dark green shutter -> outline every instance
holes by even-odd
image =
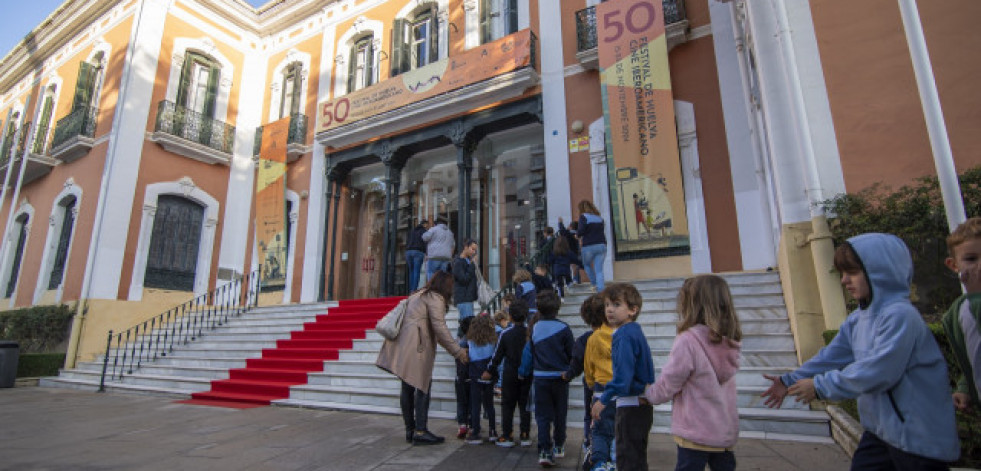
[[[214,118],[220,77],[220,68],[213,64],[208,64],[210,65],[208,86],[204,105],[202,109],[202,113],[205,117]]]
[[[92,90],[97,69],[92,65],[84,61],[79,64],[79,70],[72,107],[72,111],[84,106],[88,106],[92,96]]]
[[[291,100],[290,115],[299,114],[302,90],[302,64],[299,62],[295,62],[292,66],[292,73],[293,87]]]
[[[406,22],[401,18],[394,19],[392,33],[391,76],[393,77],[410,69],[409,64],[410,56],[406,42],[405,28]]]
[[[491,41],[491,34],[492,36],[491,27],[492,23],[491,18],[491,0],[481,0],[480,7],[480,40],[481,44]]]
[[[53,100],[51,96],[48,96],[45,100],[40,121],[37,130],[37,136],[35,136],[35,144],[33,150],[36,153],[41,153],[43,150],[44,144],[53,109]]]
[[[365,59],[366,59],[365,72],[365,86],[373,84],[374,80],[373,66],[374,46],[373,36],[369,36],[366,40],[367,41]]]
[[[429,55],[427,64],[419,64],[421,66],[436,62],[438,60],[439,30],[439,25],[437,12],[437,7],[434,5],[431,9],[429,37],[427,39],[429,43]]]
[[[353,92],[356,88],[357,57],[359,41],[356,41],[351,47],[349,59],[348,82],[348,93]]]
[[[187,106],[189,91],[194,60],[193,59],[194,53],[190,51],[186,51],[183,65],[182,66],[176,101],[176,105],[183,107]]]
[[[506,22],[505,27],[505,34],[508,35],[517,32],[518,28],[518,9],[517,0],[505,0],[505,12],[504,17]]]

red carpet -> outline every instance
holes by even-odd
[[[327,314],[316,315],[316,321],[305,323],[303,330],[293,331],[289,339],[278,340],[275,348],[263,349],[262,358],[248,359],[246,367],[229,370],[229,379],[212,381],[211,391],[192,394],[192,399],[178,402],[190,404],[241,408],[269,405],[271,401],[290,397],[290,386],[307,383],[307,373],[324,371],[324,361],[338,359],[339,351],[352,348],[354,339],[364,339],[368,330],[373,329],[378,320],[394,307],[403,297],[383,298],[339,301],[339,306],[330,308]]]

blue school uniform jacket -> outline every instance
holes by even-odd
[[[857,398],[862,427],[891,445],[909,453],[944,461],[955,461],[959,455],[959,446],[945,360],[932,334],[909,299],[913,268],[909,251],[902,240],[890,234],[865,234],[848,239],[864,266],[871,293],[868,305],[855,310],[848,316],[833,341],[795,371],[780,377],[785,386],[804,378],[812,378],[819,398],[833,400]]]
[[[605,405],[609,405],[618,397],[625,397],[642,395],[647,385],[655,382],[655,374],[653,360],[647,339],[640,325],[635,322],[628,322],[617,328],[613,336],[612,341],[611,358],[613,366],[613,378],[606,383],[604,391],[599,400]]]

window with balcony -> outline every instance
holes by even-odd
[[[11,116],[7,123],[5,134],[3,141],[2,149],[0,149],[0,166],[5,165],[10,159],[14,141],[16,137],[20,115],[20,112],[14,112]]]
[[[214,117],[218,86],[220,75],[220,67],[216,61],[205,55],[194,51],[188,51],[185,56],[176,100],[178,105],[208,118]]]
[[[283,83],[281,92],[280,109],[280,118],[284,118],[301,112],[302,100],[301,94],[302,90],[303,74],[302,76],[303,66],[302,62],[293,62],[283,70]]]
[[[32,149],[33,154],[43,154],[46,149],[46,145],[54,104],[54,99],[56,90],[56,86],[51,86],[45,95],[40,119],[36,133],[35,140]]]
[[[355,41],[351,48],[348,75],[348,93],[370,86],[374,81],[374,50],[373,35],[367,35]]]
[[[481,0],[480,7],[480,25],[481,43],[487,43],[516,32],[518,29],[518,9],[517,0]]]
[[[174,195],[159,195],[154,219],[143,286],[184,291],[193,291],[204,215],[204,207],[192,200]]]
[[[57,122],[51,143],[51,147],[55,154],[63,160],[70,161],[83,155],[91,148],[91,142],[87,142],[94,137],[100,92],[104,76],[104,67],[105,55],[100,52],[92,58],[91,62],[84,61],[80,63],[70,113]],[[61,148],[65,143],[67,148]]]
[[[427,65],[439,59],[438,39],[439,31],[436,6],[430,6],[407,18],[397,18],[394,22],[393,30],[392,65],[392,76]]]

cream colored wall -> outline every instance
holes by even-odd
[[[614,262],[614,279],[620,281],[626,281],[664,277],[683,277],[692,275],[690,256],[663,257],[662,258],[628,261]]]
[[[798,360],[802,362],[810,358],[825,345],[821,334],[826,328],[813,260],[807,238],[812,232],[811,222],[784,225],[780,240],[778,258],[779,270],[788,315],[797,350]]]

